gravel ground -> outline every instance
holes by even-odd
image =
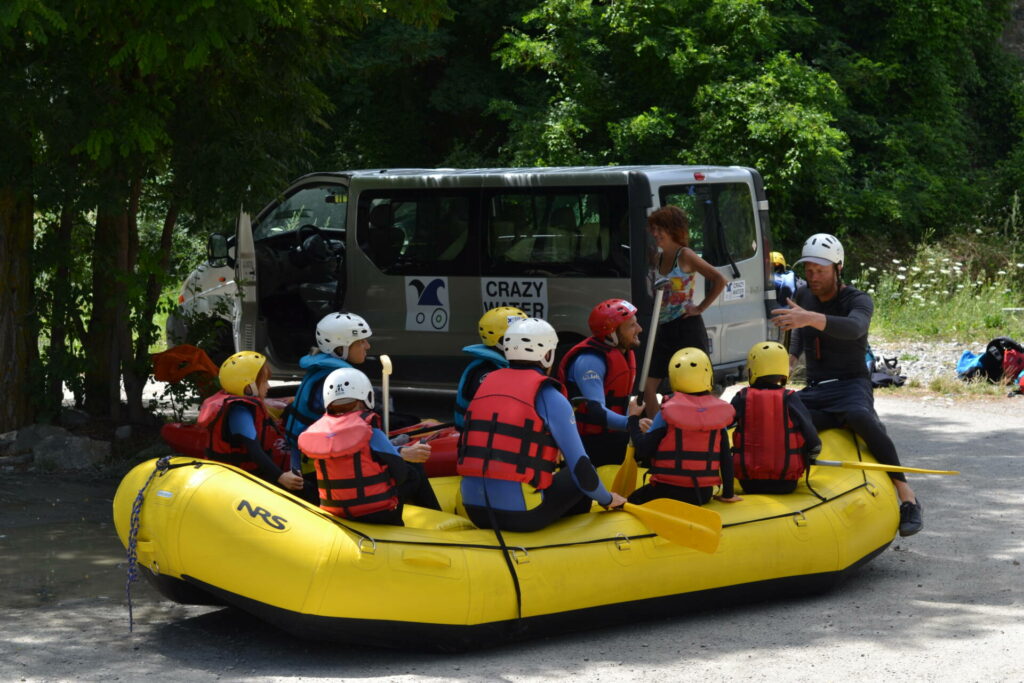
[[[878,339],[870,342],[876,356],[887,358],[896,357],[908,381],[915,380],[926,387],[930,380],[940,377],[956,378],[956,364],[965,349],[976,353],[984,350],[984,345],[955,341],[926,342],[922,341],[889,341]]]

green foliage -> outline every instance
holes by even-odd
[[[1008,241],[999,233],[977,228],[970,239],[959,236],[919,246],[906,258],[895,258],[885,262],[860,264],[859,272],[849,283],[875,296],[874,331],[889,339],[919,338],[944,339],[983,343],[996,336],[1024,337],[1024,317],[1004,310],[1024,307],[1024,244],[1018,236]]]
[[[1004,52],[998,41],[1010,9],[1006,0],[914,0],[899,3],[865,0],[837,3],[755,0],[710,0],[595,2],[588,0],[542,0],[503,36],[497,51],[503,67],[530,78],[516,93],[495,100],[491,110],[509,122],[510,138],[501,149],[513,164],[634,163],[706,163],[751,165],[762,171],[771,197],[776,237],[781,246],[796,247],[806,235],[821,231],[847,236],[898,238],[903,249],[931,231],[941,237],[972,221],[981,212],[999,210],[1022,178],[1021,119],[1020,62]],[[1014,160],[1000,164],[1012,148]],[[997,182],[1000,194],[986,193]]]

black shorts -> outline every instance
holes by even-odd
[[[708,343],[707,332],[701,316],[690,316],[677,318],[660,325],[656,334],[650,367],[649,376],[656,379],[662,379],[668,376],[668,364],[673,354],[680,349],[690,347],[698,348],[708,353]]]

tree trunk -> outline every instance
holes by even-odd
[[[167,212],[161,233],[157,268],[148,276],[141,314],[138,318],[141,322],[138,329],[133,364],[125,369],[125,383],[129,414],[133,422],[139,421],[134,416],[138,415],[140,420],[146,415],[142,400],[142,390],[148,377],[151,364],[149,357],[149,348],[154,340],[154,332],[158,334],[151,325],[162,290],[163,282],[162,275],[169,270],[173,234],[179,211],[178,203],[172,200]],[[129,391],[128,386],[136,387],[138,391]],[[132,382],[128,379],[130,375],[134,375]]]
[[[85,376],[85,409],[92,415],[117,418],[120,410],[120,364],[117,339],[117,314],[123,286],[117,283],[124,278],[118,268],[118,258],[120,254],[121,230],[125,212],[100,207],[97,212],[92,260],[92,313],[89,321],[85,345],[87,364]]]
[[[0,374],[0,396],[5,397],[0,403],[0,433],[16,429],[32,422],[34,418],[32,375],[37,366],[38,354],[36,317],[33,308],[33,274],[32,270],[33,226],[33,197],[29,191],[8,186],[0,187],[0,356],[4,363],[4,370]]]
[[[57,266],[53,282],[54,291],[50,325],[50,339],[47,369],[47,382],[45,392],[47,412],[58,409],[63,400],[63,387],[64,373],[71,365],[67,342],[69,315],[77,315],[70,303],[72,298],[70,258],[64,260]],[[61,245],[70,245],[75,214],[69,206],[64,206],[61,211],[54,237],[55,243]]]

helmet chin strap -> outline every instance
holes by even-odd
[[[605,342],[612,346],[618,346],[619,342],[618,336],[617,334],[617,330],[613,331],[605,337]]]
[[[349,352],[351,345],[347,345],[343,347],[343,351],[341,356],[340,357],[341,359],[346,361],[348,360]]]

